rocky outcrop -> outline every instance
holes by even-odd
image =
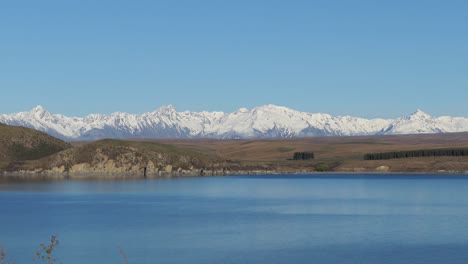
[[[389,166],[380,166],[376,168],[376,171],[381,172],[387,172],[391,169],[390,168]]]
[[[12,171],[22,174],[51,174],[55,175],[60,174],[67,177],[80,176],[104,175],[123,176],[144,176],[144,172],[146,167],[146,177],[188,176],[209,175],[220,175],[227,171],[226,167],[228,164],[215,156],[202,155],[189,149],[180,148],[176,148],[170,145],[154,143],[146,143],[115,140],[103,140],[88,144],[83,146],[70,149],[40,160],[29,161],[17,164]]]

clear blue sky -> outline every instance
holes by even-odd
[[[232,111],[242,107],[252,107],[265,104],[277,104],[303,111],[367,117],[395,117],[408,114],[419,108],[433,115],[468,116],[468,0],[434,1],[429,0],[347,1],[276,1],[272,0],[198,1],[142,1],[96,0],[81,1],[15,0],[0,2],[0,114],[28,110],[40,103],[51,112],[77,116],[93,113],[110,113],[116,111],[139,113],[150,111],[162,105],[172,104],[179,110],[211,110]]]

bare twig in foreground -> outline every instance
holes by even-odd
[[[118,247],[119,251],[121,255],[124,260],[124,264],[128,264],[128,259],[125,253],[121,247],[119,245]]]

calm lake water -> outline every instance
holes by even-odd
[[[21,183],[0,183],[0,242],[18,264],[30,263],[40,243],[48,242],[50,235],[56,234],[60,241],[56,256],[65,264],[104,263],[123,263],[117,247],[122,247],[131,263],[141,264],[150,263],[234,263],[238,264],[259,263],[354,263],[359,264],[394,263],[414,263],[435,264],[468,263],[468,176],[405,175],[284,175],[280,176],[248,176],[122,181],[76,181]]]

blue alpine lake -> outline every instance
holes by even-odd
[[[236,176],[114,181],[78,181],[0,182],[0,243],[18,264],[31,263],[40,243],[48,243],[51,235],[57,235],[60,242],[54,253],[63,264],[99,263],[124,263],[117,247],[122,247],[130,263],[140,264],[169,263],[234,263],[238,264],[259,263],[305,263],[354,263],[358,264],[395,263],[447,264],[468,263],[468,177],[461,175],[323,175]]]

